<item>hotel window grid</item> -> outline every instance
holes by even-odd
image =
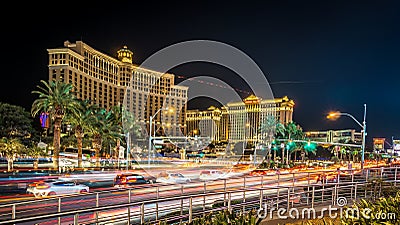
[[[94,49],[81,41],[73,43],[66,41],[63,48],[48,49],[49,57],[49,80],[63,80],[74,85],[74,90],[78,92],[78,98],[84,99],[88,99],[104,108],[109,109],[114,105],[121,104],[124,102],[124,95],[126,88],[132,91],[126,100],[131,103],[129,110],[133,112],[137,120],[142,122],[142,126],[148,126],[149,116],[158,109],[153,107],[161,107],[166,95],[171,101],[167,103],[178,109],[178,115],[165,117],[171,123],[171,127],[185,124],[185,119],[187,96],[187,87],[174,86],[174,74],[162,74],[156,71],[140,68],[132,63],[132,58],[128,61],[123,58],[115,58]],[[125,55],[132,57],[134,54],[124,47]],[[149,102],[148,94],[149,90],[153,102]],[[154,84],[153,88],[150,91],[148,87]],[[160,123],[160,117],[159,115],[156,122]]]

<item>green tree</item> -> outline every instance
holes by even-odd
[[[278,121],[277,120],[274,115],[268,115],[262,122],[259,128],[259,133],[260,131],[261,136],[265,138],[265,142],[267,145],[268,146],[272,145],[272,140],[273,140],[276,133]],[[271,148],[268,147],[267,158],[268,163],[270,160]]]
[[[92,145],[95,150],[96,160],[96,167],[100,167],[100,154],[102,149],[103,141],[107,139],[111,139],[114,140],[120,138],[120,134],[116,125],[114,121],[114,116],[111,110],[109,111],[103,108],[101,108],[94,104],[93,109],[93,113],[91,114],[90,121],[91,125],[88,132],[89,135],[92,139]]]
[[[91,118],[93,114],[93,110],[95,110],[94,106],[91,104],[89,100],[81,100],[83,101],[79,101],[81,106],[79,111],[77,111],[77,114],[67,115],[66,120],[72,125],[75,135],[78,152],[77,156],[78,158],[78,168],[82,168],[82,158],[83,140],[84,136],[90,131],[93,125],[92,123],[93,121]]]
[[[9,138],[3,137],[0,142],[0,154],[4,157],[5,157],[8,163],[8,171],[12,171],[13,169],[13,163],[15,159],[16,156],[19,155],[23,154],[26,148],[25,147],[20,141],[19,139],[15,138]]]
[[[46,149],[38,147],[37,145],[32,145],[32,146],[27,148],[26,151],[27,156],[33,157],[35,160],[33,165],[34,167],[34,169],[38,169],[39,159],[42,155],[42,157],[46,157],[48,155],[46,151]]]
[[[141,127],[137,122],[135,115],[131,112],[126,109],[127,108],[122,108],[122,129],[124,136],[129,134],[130,140],[137,140],[140,138],[142,138]],[[129,144],[131,143],[127,143],[127,145]]]
[[[302,148],[302,144],[301,146],[298,142],[294,142],[291,140],[304,140],[304,134],[302,129],[301,126],[292,121],[286,124],[284,124],[278,123],[276,128],[277,132],[276,137],[282,139],[287,140],[287,143],[285,144],[286,148],[287,151],[296,153],[297,151],[295,150],[298,150]],[[283,161],[285,157],[284,153],[285,153],[284,149],[281,149],[282,157],[282,163],[284,163],[284,161]],[[296,159],[296,154],[295,156]],[[288,158],[287,161],[288,163]]]
[[[53,165],[55,169],[59,169],[60,136],[62,122],[65,115],[68,114],[77,114],[80,108],[80,104],[72,90],[73,88],[72,84],[68,84],[60,81],[52,81],[48,82],[41,80],[42,86],[38,85],[36,90],[32,91],[33,94],[37,94],[38,98],[33,102],[31,110],[31,115],[34,117],[43,112],[48,112],[53,122]]]
[[[23,143],[27,142],[35,132],[32,125],[33,120],[32,119],[29,112],[24,109],[23,107],[6,103],[0,102],[0,137],[16,138],[20,139]]]

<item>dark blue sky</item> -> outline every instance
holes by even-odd
[[[95,48],[111,55],[115,54],[117,49],[125,45],[135,52],[134,61],[139,63],[158,50],[178,42],[199,39],[209,39],[233,45],[248,54],[261,68],[269,81],[276,97],[286,95],[296,101],[294,119],[306,130],[317,130],[354,128],[359,129],[358,125],[348,117],[344,117],[334,122],[325,120],[325,114],[331,110],[338,110],[350,113],[362,122],[363,104],[367,103],[367,116],[368,140],[370,144],[373,137],[400,138],[400,120],[398,116],[400,109],[398,95],[400,51],[400,1],[266,1],[262,4],[243,0],[239,5],[230,1],[217,3],[210,1],[163,3],[154,2],[142,3],[125,1],[104,3],[96,2],[92,4],[70,1],[63,4],[53,3],[49,5],[30,3],[22,8],[17,3],[6,10],[12,12],[14,16],[2,15],[2,76],[0,101],[21,105],[29,109],[35,97],[31,92],[41,79],[47,79],[47,48],[61,47],[65,40],[75,41],[80,39]],[[245,89],[242,81],[227,69],[196,63],[175,68],[172,72],[189,77],[198,74],[209,74],[228,81],[233,86]]]

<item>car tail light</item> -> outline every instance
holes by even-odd
[[[37,185],[37,183],[32,183],[27,186],[32,187],[38,186]]]

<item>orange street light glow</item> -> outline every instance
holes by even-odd
[[[342,114],[338,111],[336,112],[330,112],[327,116],[326,118],[331,120],[335,120],[339,118],[341,115]]]

